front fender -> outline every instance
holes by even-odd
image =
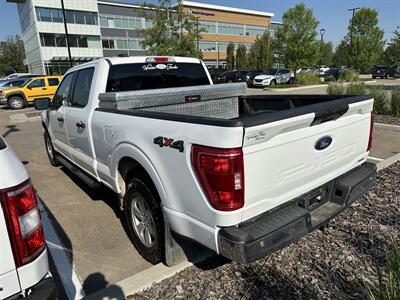
[[[121,159],[125,157],[128,157],[136,161],[144,168],[151,178],[157,190],[161,200],[164,203],[166,203],[167,196],[163,185],[160,177],[158,174],[156,169],[152,163],[149,159],[140,149],[133,145],[128,143],[124,143],[117,146],[114,150],[111,156],[111,175],[114,180],[114,186],[115,190],[119,193],[121,192],[119,187],[118,180],[118,165]]]

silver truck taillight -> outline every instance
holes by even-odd
[[[1,196],[0,197],[7,224],[9,234],[11,241],[15,262],[17,268],[26,264],[34,260],[45,248],[45,240],[42,226],[41,225],[37,199],[35,192],[30,180],[29,180],[15,187],[0,191]]]
[[[243,153],[241,148],[225,149],[212,148],[194,145],[192,148],[192,163],[198,179],[206,195],[211,206],[218,210],[225,211],[231,211],[239,209],[244,206],[244,174]]]

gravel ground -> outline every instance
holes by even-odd
[[[251,264],[243,265],[214,258],[199,266],[193,266],[163,281],[140,293],[128,297],[128,299],[365,299],[364,288],[366,282],[374,282],[377,278],[376,266],[385,266],[385,246],[390,236],[400,241],[400,194],[398,188],[400,173],[400,162],[379,173],[375,185],[370,192],[339,216],[323,231],[318,230],[286,248],[266,258]]]
[[[400,126],[400,118],[395,117],[386,115],[374,115],[374,121],[377,123],[383,123],[392,125],[396,125]]]

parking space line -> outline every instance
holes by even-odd
[[[384,161],[384,159],[374,157],[370,156],[368,156],[368,159],[375,161],[382,162],[380,161]]]
[[[42,204],[40,199],[39,203],[39,207],[41,214],[41,218],[42,224],[45,234],[48,250],[53,260],[60,279],[63,285],[66,294],[69,300],[76,300],[81,299],[86,296],[83,288],[76,272],[75,273],[75,268],[68,255],[65,248],[62,246],[62,242],[57,234],[53,225],[47,213]]]

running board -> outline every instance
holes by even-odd
[[[94,179],[79,169],[66,159],[60,155],[57,155],[57,160],[66,168],[77,177],[86,184],[89,188],[94,189],[99,188],[100,184]]]

